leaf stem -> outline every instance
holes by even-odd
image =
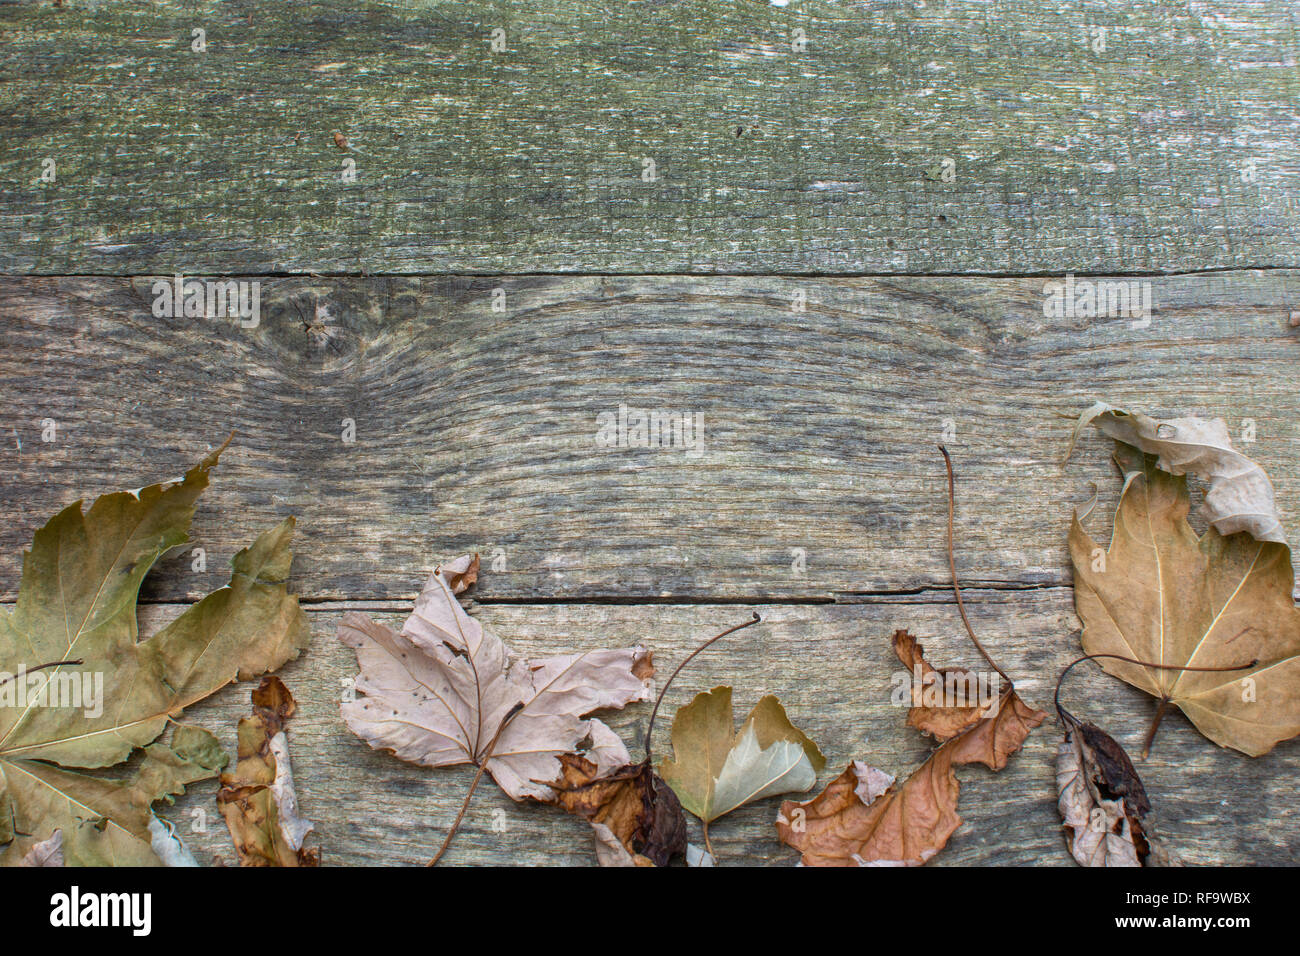
[[[717,862],[717,857],[711,844],[709,830],[709,822],[705,819],[702,823],[703,837],[706,849],[715,866]]]
[[[522,710],[522,706],[516,706],[502,721],[489,744],[458,812],[440,848],[427,865],[431,867],[436,866],[449,847],[459,828],[473,796],[485,772],[499,738],[512,719]]]
[[[961,619],[973,643],[986,662],[1009,684],[1013,683],[1007,674],[994,661],[975,634],[965,609],[955,564],[954,547],[955,483],[951,459],[947,450],[943,445],[938,445],[944,458],[947,472],[948,498],[947,554],[955,597]]]
[[[727,629],[716,635],[698,647],[680,663],[670,676],[661,689],[652,712],[645,736],[644,747],[647,763],[652,759],[651,739],[654,722],[663,699],[671,683],[685,666],[700,653],[717,641],[735,632],[761,622],[761,618],[758,612],[753,612],[752,619]]]
[[[1142,759],[1146,759],[1149,755],[1150,749],[1159,726],[1171,700],[1167,697],[1162,697],[1159,701],[1151,724],[1143,744],[1141,755]]]
[[[1181,665],[1165,665],[1148,662],[1118,654],[1102,653],[1081,656],[1066,666],[1058,678],[1054,698],[1055,708],[1063,722],[1074,725],[1082,723],[1060,704],[1060,693],[1065,678],[1074,667],[1085,661],[1101,659],[1113,659],[1157,670],[1172,670],[1184,672],[1224,672],[1248,669],[1258,664],[1258,659],[1254,659],[1246,664],[1221,667],[1197,667]],[[1159,702],[1156,713],[1146,738],[1142,755],[1144,759],[1148,754],[1156,732],[1170,701],[1169,697],[1162,697]]]

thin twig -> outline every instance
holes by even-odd
[[[700,653],[714,643],[724,637],[761,621],[761,616],[754,611],[752,619],[723,631],[699,646],[679,664],[662,687],[652,711],[645,738],[644,748],[647,762],[652,758],[651,737],[656,716],[665,694],[674,679],[686,665]]]
[[[993,660],[976,635],[968,618],[964,605],[955,564],[954,547],[955,484],[952,463],[948,452],[943,445],[938,445],[944,458],[947,471],[948,495],[947,555],[952,579],[952,584],[960,616],[967,631],[976,648],[990,666],[1009,684],[1013,683],[1009,677]]]
[[[30,668],[25,668],[24,673],[29,674],[44,669],[67,665],[81,665],[85,662],[81,659],[64,660],[46,663]],[[0,686],[16,678],[18,674],[11,674],[0,679]]]

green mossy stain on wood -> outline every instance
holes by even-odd
[[[808,4],[779,8],[760,2],[636,2],[593,9],[577,2],[441,3],[119,2],[69,3],[62,6],[17,4],[0,8],[0,269],[9,273],[585,271],[999,272],[1172,270],[1297,264],[1300,170],[1293,161],[1299,128],[1294,13],[1282,0],[1230,4],[1213,13],[1105,2],[1084,9],[1057,1]],[[193,28],[206,30],[207,53],[190,51]],[[56,161],[57,183],[39,181],[44,158]],[[926,173],[951,158],[953,181]],[[492,53],[490,34],[504,29],[506,51]],[[356,183],[340,180],[346,159],[356,161]],[[333,144],[335,128],[351,141],[348,155]]]

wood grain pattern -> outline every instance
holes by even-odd
[[[896,2],[636,2],[595,7],[572,0],[333,2],[127,0],[110,3],[3,3],[0,12],[0,270],[6,273],[279,272],[932,272],[1151,271],[1296,265],[1300,221],[1295,8],[1284,0],[1181,5],[1035,0]],[[192,52],[193,29],[205,30],[206,52]],[[342,182],[343,161],[356,161],[356,182]],[[505,51],[491,52],[492,30],[504,30]],[[55,161],[56,182],[42,182],[45,160]]]
[[[699,642],[757,609],[766,620],[702,654],[674,683],[655,736],[658,755],[668,755],[671,714],[700,690],[731,682],[740,717],[766,692],[779,695],[794,721],[821,746],[829,761],[817,784],[822,787],[852,759],[863,759],[899,776],[911,771],[929,752],[924,738],[905,725],[906,710],[890,704],[891,677],[899,668],[887,641],[894,628],[906,626],[921,637],[934,660],[949,665],[979,666],[952,603],[901,603],[893,600],[838,606],[480,606],[478,616],[517,652],[526,655],[644,642],[655,650],[660,680]],[[294,771],[303,812],[315,822],[326,865],[413,864],[425,863],[445,834],[473,774],[468,768],[427,771],[371,749],[343,726],[338,709],[343,679],[356,674],[355,656],[334,637],[343,604],[312,610],[313,643],[307,655],[281,672],[303,706],[289,729]],[[1257,761],[1216,748],[1179,715],[1167,718],[1150,758],[1138,762],[1164,837],[1192,864],[1293,864],[1300,854],[1299,815],[1289,783],[1300,769],[1300,747],[1292,740]],[[997,776],[978,767],[961,771],[961,829],[932,864],[1073,865],[1063,845],[1055,802],[1054,755],[1061,732],[1051,719],[1031,735],[1024,750]],[[1080,651],[1070,589],[1053,588],[1011,595],[997,591],[968,592],[973,623],[1027,701],[1049,709],[1056,675]],[[594,856],[588,829],[579,821],[544,805],[514,804],[491,785],[476,796],[446,863],[468,864],[592,865]],[[1075,714],[1100,723],[1136,755],[1153,708],[1150,698],[1096,671],[1078,668],[1063,697]],[[712,840],[724,865],[791,865],[798,856],[776,840],[774,824],[779,798],[740,809],[711,826]],[[203,784],[165,811],[203,861],[233,862],[229,836],[215,811],[215,784]],[[228,688],[189,714],[233,749],[235,721],[247,710],[249,685]],[[612,715],[608,719],[637,754],[650,708],[646,703]],[[174,605],[147,609],[146,626],[178,613]],[[189,833],[198,809],[206,814],[207,833]],[[400,625],[403,613],[372,611],[376,617]],[[691,840],[700,842],[699,821],[691,820]]]
[[[1237,436],[1253,421],[1255,443],[1243,446],[1273,477],[1294,539],[1293,503],[1300,500],[1300,395],[1295,388],[1300,332],[1287,319],[1300,300],[1297,274],[1284,270],[1153,279],[1150,327],[1125,319],[1046,319],[1042,279],[805,279],[740,277],[264,279],[262,322],[251,330],[227,320],[153,317],[147,277],[0,280],[0,515],[0,597],[15,597],[21,550],[47,514],[69,501],[172,477],[237,429],[196,520],[197,542],[208,551],[207,572],[195,574],[188,553],[165,561],[146,595],[160,601],[192,598],[222,584],[230,555],[287,513],[300,516],[296,586],[308,600],[411,599],[435,562],[469,550],[483,554],[482,601],[844,601],[857,595],[947,588],[943,541],[946,506],[940,440],[952,450],[959,478],[959,566],[966,583],[998,588],[1068,585],[1065,533],[1069,514],[1097,482],[1105,498],[1089,526],[1104,534],[1117,487],[1106,441],[1092,434],[1062,468],[1072,416],[1097,397],[1157,414],[1222,415]],[[702,413],[705,450],[596,447],[598,416],[623,404]],[[490,310],[494,288],[505,289],[506,313]],[[58,422],[54,443],[40,440],[46,419]],[[344,418],[356,421],[356,442],[342,440]],[[807,311],[790,309],[801,290]]]
[[[829,757],[821,786],[857,757],[901,776],[926,758],[927,744],[890,702],[891,631],[909,627],[941,665],[976,665],[947,590],[943,442],[958,469],[958,563],[975,625],[1028,701],[1046,708],[1058,671],[1079,653],[1065,540],[1069,512],[1098,486],[1102,503],[1088,526],[1104,539],[1117,492],[1106,441],[1091,433],[1063,466],[1071,417],[1096,397],[1153,413],[1220,416],[1274,480],[1292,541],[1300,492],[1300,255],[1300,85],[1295,8],[1282,0],[1177,5],[1011,0],[739,2],[652,0],[594,7],[572,0],[68,1],[0,2],[0,602],[15,600],[24,546],[49,515],[67,502],[173,477],[236,430],[195,521],[195,547],[164,561],[144,587],[146,633],[225,581],[230,556],[287,513],[299,515],[293,585],[308,607],[313,647],[282,672],[302,706],[289,731],[300,800],[328,864],[424,863],[440,843],[472,775],[468,768],[430,772],[369,749],[343,726],[337,706],[356,665],[334,630],[350,607],[399,623],[432,565],[469,550],[485,560],[474,612],[523,655],[642,642],[656,650],[661,677],[704,639],[758,609],[766,620],[699,658],[673,688],[655,744],[666,755],[672,712],[695,692],[730,681],[740,710],[774,692]],[[1295,741],[1256,761],[1212,746],[1175,713],[1140,768],[1165,838],[1190,864],[1296,863]],[[1053,761],[1059,731],[1049,721],[1001,774],[962,770],[961,830],[932,864],[1070,865],[1056,815]],[[592,864],[587,826],[547,807],[514,804],[489,785],[478,794],[448,863]],[[154,315],[152,272],[260,282],[259,323]],[[1149,283],[1150,318],[1044,312],[1047,285],[1069,272]],[[1129,686],[1079,667],[1065,699],[1136,753],[1153,703]],[[600,417],[624,406],[702,415],[702,450],[600,446]],[[767,800],[719,820],[710,830],[723,864],[791,865],[772,825],[779,800]],[[164,811],[204,863],[235,861],[209,782]],[[229,687],[188,714],[232,746],[250,686]],[[644,731],[647,704],[608,718],[630,744]]]

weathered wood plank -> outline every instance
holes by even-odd
[[[946,587],[944,478],[936,443],[947,442],[959,470],[959,565],[967,583],[1018,587],[1068,584],[1065,525],[1094,480],[1111,496],[1092,520],[1102,526],[1115,490],[1107,442],[1091,435],[1066,468],[1060,465],[1073,415],[1096,396],[1161,414],[1194,411],[1226,417],[1237,435],[1251,419],[1257,441],[1246,447],[1274,477],[1284,511],[1293,516],[1300,497],[1300,394],[1295,387],[1300,333],[1287,319],[1300,302],[1296,273],[1272,272],[1153,279],[1150,326],[1125,319],[1045,318],[1043,280],[933,279],[851,280],[715,277],[266,280],[259,327],[245,330],[230,320],[152,317],[150,279],[81,278],[0,280],[0,516],[0,596],[16,595],[21,550],[48,515],[71,500],[173,477],[234,429],[239,430],[196,517],[196,541],[208,551],[207,572],[196,574],[186,553],[165,561],[148,596],[156,600],[190,599],[223,583],[229,556],[286,513],[300,515],[296,587],[309,599],[411,598],[435,562],[471,549],[484,555],[483,600],[843,600],[855,594]],[[701,413],[705,450],[597,447],[598,416],[623,404]],[[507,313],[491,311],[492,289],[504,288]],[[343,419],[355,420],[356,442],[342,440]],[[56,441],[41,441],[46,419],[57,421]],[[802,291],[807,311],[790,309]]]
[[[820,787],[856,757],[899,775],[909,772],[928,753],[924,739],[905,725],[905,710],[890,705],[891,675],[899,669],[887,643],[894,628],[906,627],[922,637],[937,662],[975,667],[980,663],[951,604],[868,603],[848,606],[760,606],[765,622],[705,652],[675,682],[655,736],[658,753],[668,754],[671,714],[697,692],[725,682],[733,684],[739,718],[765,693],[779,694],[794,721],[816,740],[829,758]],[[354,655],[334,638],[342,605],[312,609],[313,642],[309,653],[282,672],[302,707],[290,730],[296,782],[305,814],[316,823],[326,864],[422,863],[440,843],[473,774],[465,768],[428,772],[371,749],[347,731],[338,714],[342,680],[356,672]],[[1291,784],[1300,768],[1300,750],[1293,741],[1254,761],[1220,749],[1203,739],[1180,714],[1166,720],[1151,756],[1139,764],[1164,835],[1191,864],[1295,864],[1300,857],[1300,816]],[[1060,732],[1050,721],[1031,735],[1024,751],[996,776],[980,768],[962,769],[961,829],[933,864],[1072,865],[1060,835],[1054,784],[1054,755]],[[700,641],[749,615],[750,606],[579,607],[543,606],[479,607],[479,617],[521,654],[645,642],[655,650],[661,678]],[[1056,675],[1080,651],[1070,591],[1056,588],[1023,593],[970,592],[973,624],[1029,702],[1049,709]],[[591,864],[595,858],[585,824],[544,806],[515,805],[491,785],[479,789],[448,863]],[[1152,711],[1151,699],[1099,672],[1077,669],[1064,696],[1074,713],[1100,723],[1136,755]],[[773,822],[780,800],[769,800],[737,811],[710,829],[723,864],[788,865],[798,857],[776,840]],[[232,861],[229,836],[214,809],[215,784],[200,785],[167,812],[203,861]],[[248,707],[248,686],[229,688],[191,713],[191,718],[212,730],[233,750],[235,721]],[[608,717],[635,752],[648,716],[648,703]],[[208,833],[187,833],[199,808],[207,812]],[[146,621],[166,620],[178,609],[158,606],[147,610]],[[397,625],[404,614],[375,614]],[[691,821],[691,839],[700,841],[698,822]]]
[[[1295,8],[1282,0],[1167,6],[1027,0],[796,4],[642,2],[601,6],[556,0],[280,3],[276,0],[134,0],[101,4],[0,4],[0,270],[8,273],[273,272],[293,271],[384,272],[907,272],[1164,271],[1296,264],[1300,222]],[[343,161],[356,160],[356,182],[342,182]],[[194,29],[205,30],[206,52],[193,52]],[[491,52],[494,29],[504,30],[505,51]],[[351,143],[346,155],[333,142],[336,129]],[[57,180],[41,181],[49,159]]]

